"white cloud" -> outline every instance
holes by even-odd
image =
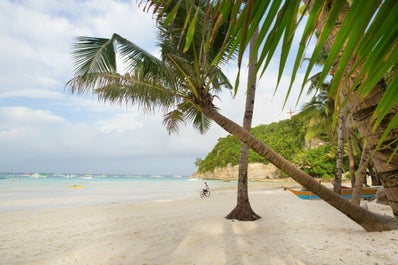
[[[139,121],[142,117],[128,113],[117,113],[106,120],[101,120],[93,125],[86,123],[71,123],[51,112],[23,107],[0,108],[0,144],[2,148],[0,152],[0,169],[7,168],[12,171],[44,171],[51,170],[60,171],[65,170],[84,172],[93,171],[98,172],[111,171],[111,165],[117,164],[119,168],[114,168],[113,172],[130,173],[134,168],[151,173],[149,169],[159,173],[178,173],[178,171],[172,171],[166,168],[158,169],[153,164],[150,168],[140,168],[144,158],[157,161],[175,159],[175,163],[168,166],[176,169],[180,167],[183,174],[193,173],[193,160],[197,155],[196,147],[190,144],[188,137],[181,141],[169,136],[164,128],[158,123],[159,117],[146,116],[144,120],[150,120],[145,126]],[[189,153],[192,163],[188,165],[179,165],[178,161]],[[58,165],[58,169],[53,166]]]
[[[22,97],[32,98],[49,99],[58,99],[62,96],[60,92],[46,90],[36,89],[21,89],[17,90],[12,90],[0,91],[0,98]]]
[[[115,115],[112,119],[104,120],[100,120],[96,123],[100,126],[100,131],[107,134],[114,132],[119,133],[121,133],[129,131],[133,131],[138,128],[143,127],[143,126],[142,122],[137,121],[137,116],[131,113],[123,113]]]
[[[179,135],[169,135],[162,124],[162,114],[144,115],[133,106],[119,106],[100,103],[93,95],[71,95],[64,85],[73,75],[73,62],[71,58],[71,47],[75,37],[81,35],[109,38],[115,32],[158,56],[159,54],[156,44],[155,24],[150,13],[144,13],[135,1],[97,0],[80,1],[26,0],[19,1],[1,0],[0,5],[0,57],[2,58],[0,82],[0,171],[50,171],[147,173],[152,174],[190,174],[195,170],[194,159],[198,157],[203,158],[211,149],[220,137],[224,137],[227,133],[214,124],[207,134],[201,135],[189,125],[180,129]],[[288,82],[285,75],[282,79],[281,88],[274,96],[275,73],[267,72],[259,82],[256,97],[253,126],[289,117],[282,108],[283,98]],[[245,101],[246,69],[242,69],[241,87],[234,100],[227,90],[220,95],[221,101],[215,103],[221,108],[221,113],[241,125]],[[226,70],[233,79],[235,71],[232,63]],[[288,101],[287,108],[295,104]]]
[[[60,117],[55,115],[49,111],[41,110],[30,109],[26,107],[6,107],[4,108],[0,108],[0,118],[3,122],[2,127],[7,125],[9,122],[13,126],[19,125],[20,126],[24,126],[27,124],[33,124],[38,123],[43,124],[54,123],[59,122],[64,120]]]

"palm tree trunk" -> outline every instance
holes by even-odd
[[[248,131],[219,113],[217,111],[210,103],[205,106],[202,106],[202,109],[205,114],[228,132],[235,136],[255,151],[291,177],[300,184],[317,195],[329,204],[337,209],[364,228],[367,231],[377,231],[398,230],[398,223],[396,219],[392,217],[371,212],[344,199],[326,187],[321,184],[306,173],[302,171],[292,163],[287,160],[273,150],[258,139]]]
[[[351,182],[351,187],[353,188],[355,184],[356,179],[355,174],[355,163],[354,154],[351,136],[353,131],[351,125],[348,125],[346,128],[346,137],[348,150],[349,164],[349,170]]]
[[[253,211],[249,201],[248,190],[248,156],[249,148],[246,144],[242,142],[240,149],[240,157],[238,175],[237,206],[225,217],[228,219],[236,219],[242,221],[253,221],[262,218]],[[246,97],[246,101],[244,117],[243,122],[243,128],[250,131],[252,122],[253,111],[254,107],[256,84],[256,77],[255,70],[257,63],[257,56],[258,55],[254,56],[249,65],[248,78],[248,89]],[[250,50],[252,50],[256,41],[258,33],[258,28],[254,33],[250,45]]]
[[[371,185],[374,186],[381,186],[382,184],[378,175],[376,171],[375,170],[373,163],[373,162],[371,159],[369,162],[369,172],[371,179]]]
[[[375,151],[372,160],[378,175],[386,192],[389,203],[393,211],[395,217],[398,218],[398,156],[394,154],[396,143],[391,146],[389,144],[396,140],[398,136],[398,129],[397,127],[392,130],[383,144],[379,149]],[[380,138],[383,134],[389,123],[389,121],[397,111],[396,109],[391,112],[388,118],[373,132],[371,119],[374,111],[380,100],[381,96],[385,89],[385,84],[383,80],[371,91],[370,95],[366,97],[363,101],[354,103],[354,100],[349,100],[349,106],[352,110],[353,117],[361,134],[367,143],[370,150],[376,149],[377,144]]]
[[[369,163],[369,160],[370,154],[366,144],[364,144],[361,156],[360,164],[359,165],[358,172],[353,190],[352,197],[351,201],[355,204],[359,205],[360,203],[360,196],[362,189],[362,187],[365,181],[366,173],[366,169]]]
[[[354,81],[356,80],[360,70],[352,71],[348,67],[345,71],[345,81],[342,85],[341,90],[341,96],[347,100],[347,106],[360,133],[367,143],[370,150],[375,150],[379,140],[387,128],[391,120],[398,111],[398,106],[392,109],[377,128],[373,129],[373,118],[374,111],[379,103],[386,89],[385,81],[381,80],[366,97],[359,95],[355,95]],[[398,125],[390,131],[380,148],[374,152],[372,159],[376,170],[386,192],[388,200],[394,215],[398,219],[398,156],[393,152],[397,146],[396,140],[398,137]],[[345,7],[340,13],[339,17],[334,26],[324,46],[325,50],[328,52],[333,43],[340,28],[342,22],[349,9],[349,5],[347,3]],[[322,17],[317,25],[318,32],[322,31],[327,13]],[[305,0],[306,4],[310,3],[309,7],[311,10],[311,1]],[[351,65],[355,64],[354,60]]]
[[[344,136],[345,122],[344,107],[340,112],[339,117],[338,138],[338,144],[337,148],[336,161],[335,178],[333,182],[334,190],[335,193],[340,194],[341,192],[342,175],[343,171],[343,167],[344,147]]]

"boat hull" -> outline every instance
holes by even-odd
[[[286,190],[287,189],[297,196],[301,199],[312,200],[320,199],[320,197],[310,191],[301,190],[297,190],[287,187],[282,187]],[[361,194],[361,198],[372,199],[374,199],[377,191],[377,188],[365,187],[367,188],[363,188]],[[341,189],[341,197],[345,198],[346,199],[351,199],[352,197],[352,193],[353,189],[349,188],[343,188],[345,189]]]

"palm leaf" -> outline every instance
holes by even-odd
[[[97,38],[91,37],[78,37],[77,41],[74,45],[72,54],[75,64],[75,72],[77,75],[84,76],[90,73],[105,72],[112,72],[116,71],[116,56],[112,39]]]
[[[180,110],[176,109],[164,115],[163,124],[166,128],[169,133],[169,134],[178,132],[179,126],[181,124],[185,124],[185,117],[183,113]]]

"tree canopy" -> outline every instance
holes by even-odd
[[[329,95],[335,99],[336,109],[345,101],[348,95],[343,96],[341,92],[344,85],[353,76],[349,74],[356,72],[352,86],[345,92],[356,97],[364,97],[370,93],[374,87],[388,72],[392,72],[388,80],[387,87],[373,115],[370,126],[376,128],[398,103],[398,75],[396,71],[392,71],[398,62],[398,24],[395,20],[398,16],[398,0],[351,1],[351,5],[344,0],[326,1],[315,1],[305,0],[304,12],[300,1],[264,0],[260,1],[252,0],[218,0],[214,1],[204,0],[195,1],[213,7],[206,16],[212,19],[212,33],[203,39],[206,47],[210,47],[214,41],[214,33],[219,31],[226,21],[230,21],[228,28],[227,38],[213,62],[215,64],[228,49],[232,51],[231,47],[239,47],[238,60],[238,65],[241,66],[243,56],[256,27],[260,29],[255,48],[259,53],[257,70],[262,75],[270,65],[271,59],[278,55],[278,48],[281,47],[277,87],[282,76],[287,69],[287,60],[290,55],[294,58],[294,64],[291,76],[291,82],[286,95],[286,100],[289,95],[296,78],[299,68],[306,73],[303,82],[307,80],[325,46],[328,44],[328,55],[322,69],[319,79],[321,83],[332,70],[334,76]],[[172,24],[179,8],[185,8],[191,3],[181,0],[175,1],[159,0],[147,1],[146,8],[152,7],[162,18],[163,14],[158,10],[173,4],[173,12],[168,13],[166,21]],[[185,17],[184,32],[181,36],[185,41],[184,49],[188,49],[193,42],[192,34],[200,28],[200,23],[197,19],[197,14],[192,11]],[[388,133],[398,126],[398,112],[394,111],[392,117],[388,117],[388,125],[379,141],[380,146],[387,137]],[[310,41],[316,35],[317,41],[310,56],[306,53],[310,45]],[[292,48],[294,36],[299,34],[300,40],[298,50]],[[337,33],[332,31],[338,20],[340,29]],[[302,33],[298,29],[301,22],[304,29]],[[333,42],[328,43],[332,36]]]

